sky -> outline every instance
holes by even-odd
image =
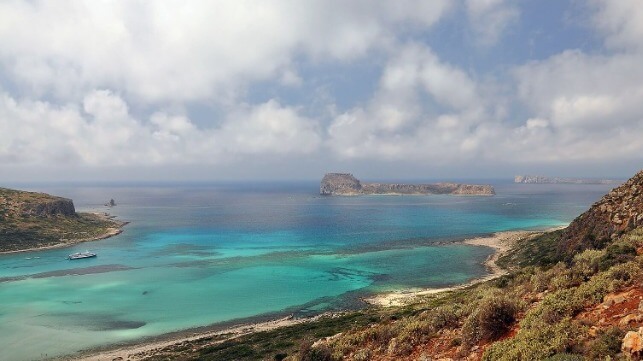
[[[628,177],[643,167],[643,5],[639,0],[407,0],[385,1],[358,0],[174,1],[7,1],[0,1],[0,181],[146,181],[269,179],[317,179],[330,171],[347,171],[366,179],[395,179],[502,178],[525,173],[557,176]]]

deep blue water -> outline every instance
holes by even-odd
[[[120,236],[63,249],[0,256],[0,348],[8,359],[22,360],[37,359],[44,355],[64,355],[88,348],[243,318],[282,312],[303,314],[352,305],[357,294],[412,287],[436,287],[462,283],[486,273],[482,263],[491,252],[488,248],[443,243],[504,230],[545,228],[568,223],[612,187],[601,185],[530,185],[495,182],[497,196],[491,197],[409,196],[319,197],[317,183],[301,183],[153,185],[19,185],[15,186],[73,198],[79,211],[105,211],[131,222]],[[86,249],[99,253],[96,259],[66,261],[66,254]],[[110,210],[101,205],[114,198],[118,205]]]

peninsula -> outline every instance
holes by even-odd
[[[619,184],[623,182],[622,180],[604,179],[578,178],[549,177],[544,176],[526,175],[517,175],[514,179],[514,183],[537,184]]]
[[[42,193],[22,191],[4,188],[0,188],[0,253],[16,252],[67,246],[81,242],[106,238],[121,233],[121,228],[127,223],[116,221],[105,214],[93,213],[77,213],[72,200]]]
[[[494,188],[490,185],[477,185],[454,183],[448,182],[444,183],[424,184],[373,183],[362,183],[350,173],[327,173],[321,181],[320,190],[320,195],[338,195],[342,196],[365,195],[420,195],[439,194],[462,195],[480,195],[489,196],[495,194]]]

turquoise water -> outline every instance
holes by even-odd
[[[120,218],[132,222],[120,236],[64,249],[0,256],[0,349],[7,360],[29,360],[68,354],[83,350],[196,327],[269,314],[290,313],[305,315],[325,310],[360,306],[357,297],[366,293],[420,286],[438,287],[465,282],[486,273],[481,263],[492,252],[488,248],[449,244],[454,240],[510,229],[543,228],[567,223],[609,190],[609,186],[573,186],[496,184],[496,197],[419,196],[318,197],[315,183],[296,184],[67,186],[40,186],[32,188],[73,198],[79,210],[106,210],[101,204],[113,197],[119,205],[109,211]],[[87,249],[99,253],[96,259],[65,261],[66,254]]]

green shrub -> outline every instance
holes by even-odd
[[[606,250],[605,255],[601,258],[598,266],[600,270],[604,271],[615,265],[627,262],[633,259],[636,255],[636,248],[629,244],[625,244],[625,240],[622,240],[621,242],[608,246]]]
[[[621,352],[621,348],[622,340],[625,334],[624,331],[616,327],[611,328],[599,333],[596,339],[591,342],[587,353],[590,359],[594,360],[601,359],[610,356],[614,356]]]
[[[521,325],[521,326],[529,328],[542,322],[549,324],[554,324],[567,317],[570,317],[582,309],[582,304],[579,304],[578,300],[575,296],[575,289],[566,289],[547,295],[539,305],[529,312],[527,314]]]
[[[560,353],[547,358],[543,361],[583,361],[586,359],[581,355],[565,353]]]
[[[478,309],[469,316],[464,323],[463,328],[463,343],[470,347],[480,341],[492,341],[497,339],[508,331],[516,319],[518,308],[515,302],[503,297],[488,297],[479,304]]]
[[[332,361],[333,359],[331,349],[325,345],[321,345],[317,347],[312,347],[312,343],[310,341],[302,343],[299,354],[299,361]]]
[[[573,271],[577,276],[581,278],[585,281],[598,272],[600,267],[601,262],[605,255],[606,251],[596,250],[587,250],[573,257]]]
[[[567,318],[553,325],[542,322],[527,329],[521,329],[515,337],[492,344],[485,352],[483,356],[483,361],[513,361],[517,360],[528,361],[539,361],[558,354],[572,351],[577,346],[579,337],[583,333],[578,324]]]

